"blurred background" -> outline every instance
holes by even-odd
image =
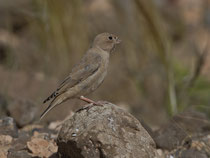
[[[210,0],[96,0],[8,0],[6,1],[0,0],[0,79],[1,83],[0,90],[0,116],[7,115],[19,115],[23,116],[29,113],[38,117],[47,105],[43,105],[42,102],[57,86],[70,72],[73,65],[77,63],[91,44],[94,37],[98,34],[104,32],[109,32],[115,34],[121,38],[123,42],[116,49],[111,58],[108,74],[103,84],[93,93],[87,97],[95,100],[105,100],[116,104],[126,109],[139,119],[143,118],[151,127],[155,128],[167,122],[173,115],[188,110],[192,110],[202,112],[210,117],[210,38]],[[43,121],[48,122],[65,118],[68,114],[86,104],[78,100],[71,100],[59,106],[49,113]]]

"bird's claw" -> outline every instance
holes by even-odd
[[[96,106],[100,106],[103,107],[104,106],[101,102],[97,102],[93,104]]]
[[[96,103],[91,103],[88,105],[77,110],[76,112],[79,112],[85,110],[88,112],[89,110],[90,109],[95,106],[101,106],[102,107],[104,105],[98,102],[94,102]]]

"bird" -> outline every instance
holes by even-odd
[[[77,98],[84,101],[92,104],[93,105],[97,105],[97,103],[90,99],[85,97],[84,96],[92,92],[98,88],[101,84],[106,76],[109,62],[110,55],[114,50],[117,44],[121,43],[121,42],[120,38],[113,34],[105,32],[106,33],[101,33],[96,36],[93,41],[91,46],[86,52],[78,64],[77,64],[73,67],[71,72],[63,81],[53,93],[43,101],[43,105],[44,104],[49,101],[51,101],[48,106],[40,116],[40,120],[50,111],[55,107],[60,104],[70,99]]]

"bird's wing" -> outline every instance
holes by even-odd
[[[79,64],[75,65],[70,74],[59,86],[47,99],[45,99],[43,103],[45,103],[50,100],[53,99],[63,93],[68,89],[72,87],[82,81],[86,79],[90,76],[96,71],[97,71],[100,65],[101,61],[101,57],[99,54],[95,53],[86,53],[86,55],[84,56]]]

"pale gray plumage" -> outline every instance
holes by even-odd
[[[60,84],[56,91],[51,94],[43,103],[45,103],[50,100],[52,100],[48,107],[47,108],[42,114],[40,118],[40,120],[52,109],[57,105],[58,105],[67,100],[67,99],[79,97],[90,93],[93,91],[101,84],[105,77],[107,73],[107,68],[108,66],[110,53],[112,52],[115,47],[115,45],[121,43],[120,39],[116,36],[112,34],[108,33],[102,33],[98,35],[95,38],[91,47],[86,53],[82,59],[78,64],[73,67],[72,71],[68,77]]]

